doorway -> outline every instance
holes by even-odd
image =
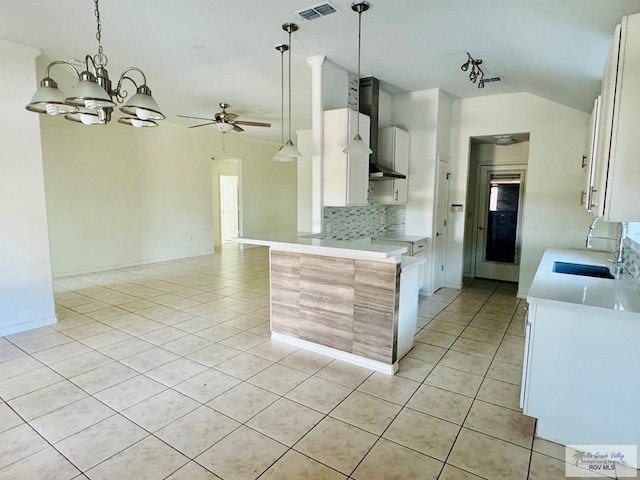
[[[517,282],[519,277],[522,214],[524,194],[525,176],[525,169],[506,166],[480,166],[479,198],[476,218],[475,263],[475,275],[479,277],[507,281]]]
[[[239,180],[237,175],[219,175],[220,206],[220,221],[221,243],[230,243],[233,239],[239,235],[239,211],[238,190]]]
[[[229,158],[212,158],[212,206],[214,237],[214,248],[230,243],[234,237],[241,236],[243,231],[242,192],[242,165],[241,160]]]

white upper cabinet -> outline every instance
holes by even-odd
[[[640,14],[625,17],[616,30],[604,73],[599,118],[599,122],[594,171],[593,211],[595,215],[612,222],[627,221],[640,221],[640,215],[638,187],[640,183]]]
[[[407,179],[394,179],[378,180],[373,183],[373,203],[389,205],[406,204],[408,199],[409,148],[410,137],[409,133],[397,127],[387,127],[380,130],[379,134],[378,155],[377,163],[382,166],[407,176]]]
[[[582,203],[588,211],[592,211],[596,203],[595,197],[596,183],[596,156],[599,143],[598,140],[600,121],[600,113],[601,95],[595,100],[592,112],[588,141],[586,159],[587,177],[586,190],[582,192]]]
[[[357,113],[349,108],[324,111],[324,146],[323,169],[323,205],[339,207],[368,205],[369,201],[368,193],[369,185],[369,155],[348,155],[342,152],[357,133]],[[364,142],[369,146],[370,134],[370,117],[360,113],[360,134]]]

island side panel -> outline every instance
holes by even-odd
[[[396,363],[400,268],[398,264],[315,255],[294,253],[271,250],[271,325],[272,331],[336,349],[388,364]]]
[[[400,266],[396,264],[374,262],[357,260],[355,272],[355,297],[353,330],[354,334],[353,353],[357,355],[387,363],[395,363],[397,358],[398,313],[399,307]]]
[[[271,330],[280,333],[299,338],[299,321],[300,315],[299,302],[300,294],[299,290],[300,276],[300,254],[270,250],[270,258],[271,319]]]
[[[300,338],[351,353],[353,342],[353,329],[355,260],[351,259],[312,255],[300,255]]]

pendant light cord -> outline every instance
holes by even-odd
[[[356,108],[357,116],[356,120],[357,130],[357,135],[360,136],[360,96],[360,87],[361,65],[361,26],[362,24],[361,19],[362,15],[362,11],[358,11],[358,58],[357,81],[357,95],[356,99],[357,103],[357,110]]]
[[[291,92],[292,88],[291,83],[291,50],[292,52],[291,34],[292,32],[290,28],[288,32],[289,45],[288,56],[289,54],[288,61],[288,114],[289,118],[288,129],[288,141],[291,141],[291,110],[292,112],[291,103]]]
[[[284,47],[280,50],[281,56],[281,145],[284,146],[284,51]]]

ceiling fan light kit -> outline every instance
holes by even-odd
[[[361,49],[362,17],[362,13],[367,11],[370,7],[369,3],[365,1],[355,2],[351,5],[351,9],[358,14],[358,49],[357,72],[357,92],[356,97],[358,101],[357,105],[356,130],[356,134],[354,138],[343,151],[346,154],[364,154],[368,155],[374,152],[369,147],[362,139],[360,135],[360,103],[359,99],[361,70]]]
[[[85,71],[79,72],[71,63],[64,61],[53,61],[47,66],[46,73],[30,102],[25,108],[29,111],[53,116],[62,115],[68,120],[88,125],[104,125],[110,122],[113,110],[118,103],[123,103],[129,93],[121,87],[126,79],[136,87],[136,92],[120,110],[127,116],[119,119],[119,123],[137,127],[157,127],[157,121],[165,119],[147,84],[145,74],[138,67],[128,67],[121,75],[114,89],[107,70],[108,58],[104,53],[101,38],[102,26],[100,16],[98,0],[94,0],[97,29],[98,52],[95,56],[85,55]],[[79,81],[72,87],[71,95],[67,97],[58,89],[58,85],[50,76],[51,68],[58,65],[63,65],[72,69]],[[130,76],[130,72],[138,72],[142,77],[142,82],[139,86]]]
[[[467,72],[471,66],[471,70],[469,74],[469,79],[473,84],[478,83],[478,88],[480,89],[485,88],[484,73],[480,66],[484,61],[481,59],[474,59],[467,51],[467,61],[460,67],[463,72]]]

